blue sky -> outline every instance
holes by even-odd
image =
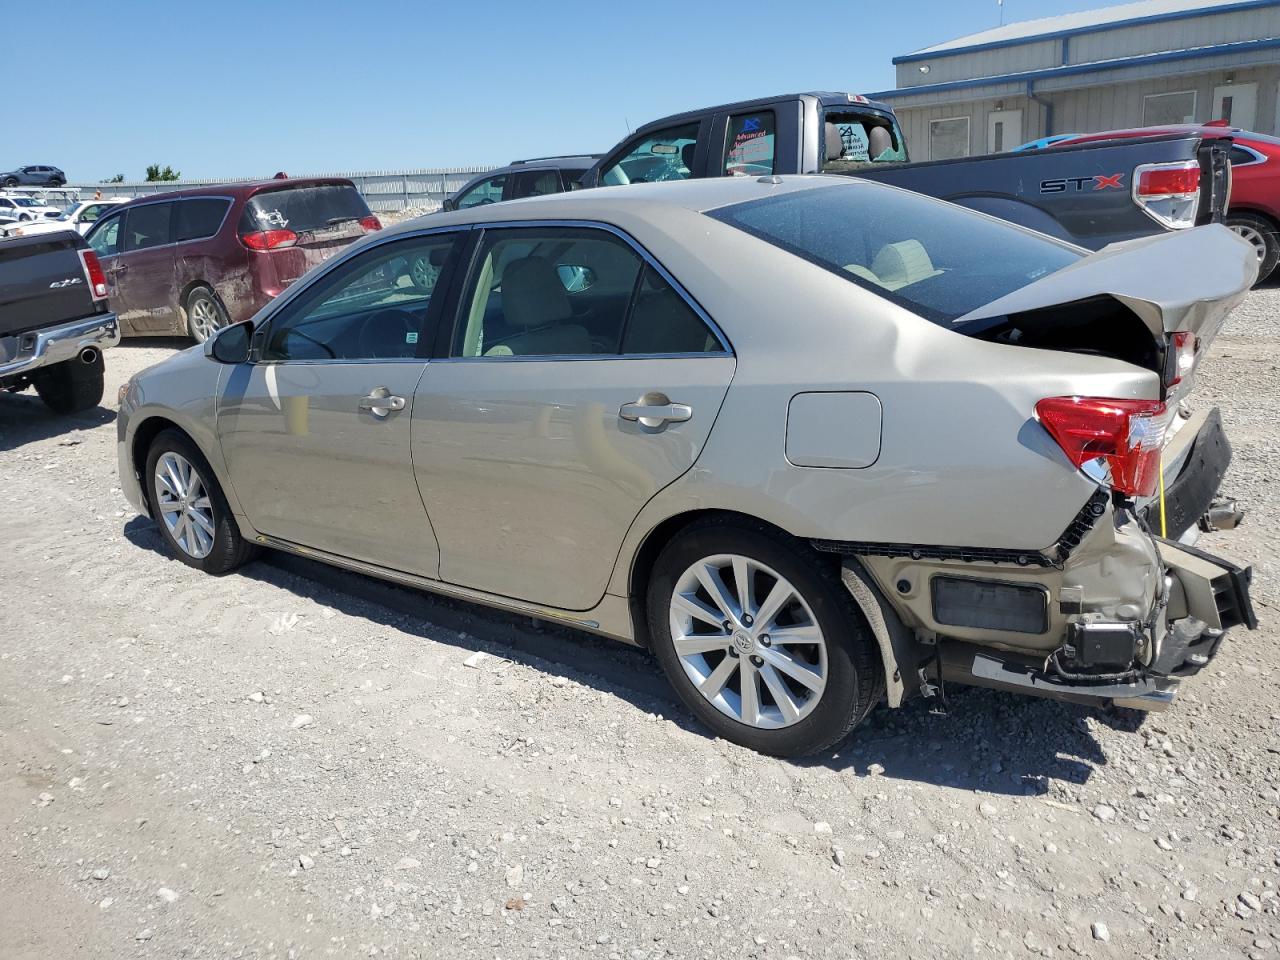
[[[9,46],[0,69],[5,90],[23,89],[29,71],[33,95],[7,95],[0,135],[0,170],[23,162],[60,165],[73,181],[98,180],[119,172],[138,180],[149,163],[169,164],[189,178],[504,163],[519,157],[607,149],[633,126],[666,114],[721,102],[809,89],[868,91],[893,87],[892,56],[999,24],[997,0],[847,0],[842,4],[739,0],[714,3],[662,0],[626,3],[531,0],[439,4],[422,0],[257,0],[209,0],[86,2],[49,14],[44,4],[2,0],[5,35],[24,40]],[[1007,23],[1103,6],[1104,0],[1006,0]]]

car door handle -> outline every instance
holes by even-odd
[[[359,399],[358,406],[360,410],[371,412],[375,417],[385,418],[392,412],[404,410],[406,403],[405,398],[393,395],[384,386],[372,390],[369,395]]]
[[[670,402],[663,394],[642,396],[638,402],[623,404],[619,411],[619,416],[626,421],[637,421],[642,425],[648,427],[658,427],[669,422],[681,422],[689,420],[692,415],[692,408],[688,405]]]

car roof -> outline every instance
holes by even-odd
[[[205,185],[158,193],[132,199],[126,202],[133,204],[151,201],[213,196],[220,197],[231,197],[235,199],[246,199],[256,194],[275,190],[327,185],[348,186],[355,187],[350,179],[336,177],[313,177],[309,178],[284,178]]]
[[[577,154],[571,155],[542,157],[511,161],[504,169],[539,168],[551,167],[556,168],[588,170],[600,158],[600,154]]]
[[[789,175],[785,176],[705,178],[604,187],[552,194],[472,207],[459,211],[430,214],[384,228],[381,235],[408,233],[427,227],[458,225],[470,225],[519,220],[542,220],[609,221],[616,214],[632,216],[650,211],[681,209],[700,213],[737,203],[804,190],[842,186],[891,189],[868,180],[832,175]]]

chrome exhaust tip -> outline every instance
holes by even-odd
[[[100,352],[96,348],[90,347],[86,347],[80,352],[79,357],[80,361],[88,366],[94,364],[99,360]]]

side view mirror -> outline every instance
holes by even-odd
[[[245,321],[224,328],[206,341],[204,347],[205,356],[223,364],[238,364],[247,362],[249,358],[253,329],[252,321]]]
[[[448,212],[456,209],[455,201],[451,198],[445,198],[442,202],[442,212]]]

